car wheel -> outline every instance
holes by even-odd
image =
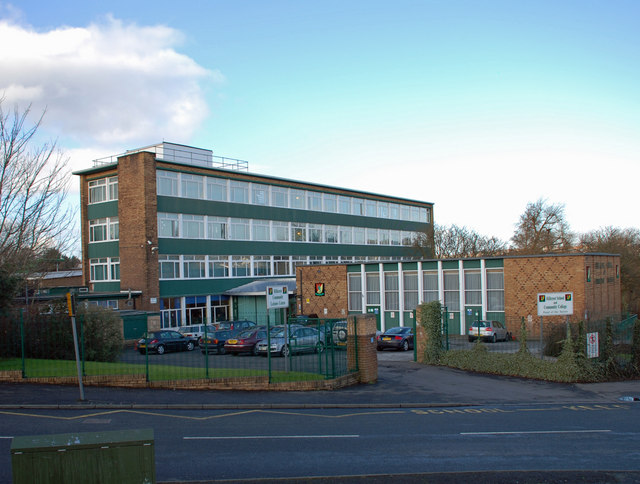
[[[320,342],[318,342],[315,349],[316,353],[321,353],[325,350],[325,346],[324,343]]]
[[[402,347],[402,351],[408,351],[409,347],[408,341],[406,339],[403,343]]]
[[[497,341],[497,336],[494,332],[494,334],[491,340],[492,343],[496,343]]]
[[[158,345],[156,350],[159,355],[161,355],[165,353],[165,349],[164,345]]]
[[[288,345],[283,345],[283,346],[280,353],[281,353],[281,356],[285,357],[289,356],[290,352]]]
[[[507,332],[505,337],[505,341],[511,341],[512,338],[511,333]]]
[[[341,342],[345,342],[347,339],[347,330],[343,329],[339,329],[337,333],[338,340]]]
[[[259,355],[258,354],[257,346],[254,346],[252,351],[252,355],[255,356]]]
[[[189,341],[186,347],[187,351],[192,351],[195,347],[195,345],[193,341]]]
[[[224,347],[220,347],[219,349],[218,347],[217,353],[221,355],[222,355],[226,354],[226,349]]]

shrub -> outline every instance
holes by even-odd
[[[425,352],[425,362],[428,364],[438,364],[444,352],[443,348],[442,325],[442,309],[440,301],[434,301],[420,305],[418,309],[418,320],[425,330],[427,338],[427,342]]]
[[[82,328],[84,359],[88,361],[101,361],[105,362],[116,361],[123,347],[122,325],[116,313],[110,309],[101,308],[94,306],[90,306],[78,312],[78,318],[81,322]]]

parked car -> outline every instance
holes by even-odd
[[[509,333],[503,323],[496,321],[474,321],[468,331],[468,338],[469,342],[472,342],[479,338],[482,340],[488,341],[494,343],[498,341],[507,341],[511,340],[511,333]]]
[[[178,331],[186,336],[196,338],[199,344],[201,338],[205,333],[205,328],[207,333],[213,332],[216,328],[212,325],[199,324],[195,325],[190,325],[179,327]]]
[[[394,327],[377,336],[377,350],[381,351],[387,348],[406,351],[414,348],[414,335],[411,327]]]
[[[257,326],[256,322],[245,320],[239,320],[237,321],[225,321],[216,323],[216,328],[219,330],[235,330],[239,331],[252,328]]]
[[[284,327],[272,333],[270,337],[270,353],[285,356],[296,353],[324,351],[325,346],[321,338],[320,332],[315,328],[296,325],[289,325],[289,337],[286,345],[285,342],[285,332]],[[258,341],[256,353],[263,355],[267,354],[268,343],[266,339]]]
[[[204,353],[210,354],[214,352],[218,354],[226,354],[225,344],[227,340],[236,336],[240,332],[237,330],[218,330],[203,336],[200,344],[201,352]]]
[[[333,324],[332,333],[333,342],[334,346],[339,347],[347,347],[347,338],[348,334],[347,329],[347,321],[338,321]]]
[[[197,343],[196,338],[186,336],[178,331],[168,330],[160,330],[149,332],[136,342],[135,348],[143,355],[146,351],[155,352],[160,355],[166,352],[177,351],[192,351],[195,347]]]
[[[256,356],[257,352],[257,348],[256,346],[259,341],[267,338],[267,332],[266,327],[261,326],[253,329],[244,330],[234,337],[227,340],[224,345],[225,351],[233,355],[237,355],[241,353],[250,353]]]

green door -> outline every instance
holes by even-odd
[[[366,310],[367,314],[375,314],[376,318],[376,326],[378,330],[381,330],[381,321],[380,310],[380,306],[367,306]]]

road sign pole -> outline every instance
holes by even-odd
[[[542,359],[544,358],[543,343],[543,316],[541,316],[540,319],[540,333],[539,337],[540,349],[540,358]]]

